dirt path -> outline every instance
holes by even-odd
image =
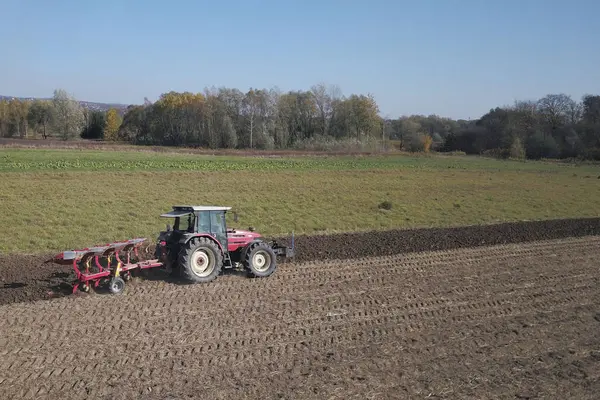
[[[370,258],[283,265],[270,279],[254,280],[235,275],[223,276],[211,285],[179,285],[161,280],[133,282],[122,297],[97,294],[39,302],[0,305],[0,398],[161,398],[294,398],[336,399],[431,398],[594,398],[600,390],[600,270],[598,266],[600,236]]]

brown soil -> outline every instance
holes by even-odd
[[[339,234],[319,236],[299,236],[295,237],[296,255],[295,262],[336,259],[349,259],[361,257],[390,255],[433,250],[445,250],[486,245],[526,242],[530,241],[592,235],[600,235],[600,217],[587,219],[570,219],[533,222],[522,222],[452,228],[436,228]],[[71,267],[45,263],[53,254],[46,254],[35,256],[11,255],[0,255],[0,304],[62,297],[71,293],[74,277]],[[278,238],[278,242],[290,245],[290,238]],[[144,258],[152,258],[150,253]]]
[[[392,255],[413,252],[436,250],[443,250],[488,245],[515,243],[571,237],[576,237],[600,234],[600,218],[584,218],[582,219],[565,219],[541,221],[516,222],[488,225],[479,225],[450,228],[433,228],[401,230],[378,231],[362,233],[350,233],[307,237],[301,236],[295,238],[297,253],[296,261],[305,261],[335,259],[350,259],[358,257]],[[290,246],[290,238],[282,238],[277,240]]]
[[[600,236],[356,259],[350,261],[334,260],[281,265],[276,274],[264,280],[228,274],[207,285],[182,285],[162,279],[130,282],[122,296],[96,294],[31,303],[14,303],[0,306],[0,398],[184,399],[189,398],[317,399],[486,398],[596,398],[600,390],[600,299],[598,263]]]

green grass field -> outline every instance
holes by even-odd
[[[577,166],[552,163],[491,160],[477,157],[441,156],[399,156],[260,158],[122,151],[6,149],[0,149],[0,201],[2,205],[0,243],[0,252],[37,252],[56,251],[141,236],[153,239],[168,221],[157,216],[175,204],[210,204],[231,206],[239,213],[238,227],[253,226],[265,235],[308,234],[361,230],[439,226],[450,226],[507,221],[600,216],[600,167],[592,165]],[[385,200],[392,203],[392,210],[379,210],[378,205]]]

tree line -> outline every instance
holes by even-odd
[[[0,137],[9,138],[35,138],[40,137],[44,139],[54,137],[66,140],[79,138],[115,140],[122,120],[119,110],[112,108],[104,112],[91,110],[84,107],[72,96],[62,89],[56,89],[51,100],[38,99],[32,100],[21,100],[17,99],[5,100],[0,100]]]
[[[446,138],[442,147],[444,151],[460,150],[470,154],[486,154],[506,158],[569,158],[600,159],[600,95],[585,95],[579,103],[566,94],[550,94],[536,101],[518,101],[512,106],[492,109],[478,120],[465,124],[459,129],[450,133]]]
[[[600,96],[586,95],[579,102],[564,94],[550,94],[536,101],[520,101],[511,106],[496,107],[475,121],[455,120],[434,115],[414,115],[393,119],[380,118],[378,106],[372,95],[343,95],[337,86],[318,84],[305,91],[291,91],[283,93],[275,89],[251,89],[246,92],[230,88],[206,89],[203,93],[177,92],[164,93],[154,104],[145,99],[144,105],[133,105],[122,111],[112,108],[105,112],[88,110],[63,90],[55,90],[52,100],[18,101],[0,101],[0,137],[58,137],[65,140],[77,138],[97,139],[143,145],[188,146],[209,148],[296,149],[330,150],[335,149],[396,149],[414,152],[453,151],[507,158],[573,158],[600,159]]]
[[[217,148],[281,149],[308,146],[312,143],[345,142],[363,143],[382,136],[382,125],[378,106],[372,96],[353,94],[344,98],[335,86],[316,85],[309,91],[293,91],[282,93],[274,89],[251,89],[246,93],[230,88],[209,89],[202,93],[179,93],[171,92],[163,94],[156,103],[130,107],[126,112],[117,139],[132,143],[175,146],[184,145]]]

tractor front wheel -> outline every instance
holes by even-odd
[[[182,277],[192,282],[203,283],[209,282],[215,279],[220,274],[223,261],[223,256],[218,246],[214,241],[204,237],[191,239],[183,248],[179,256],[179,266]]]
[[[246,269],[252,277],[268,277],[276,270],[276,257],[272,249],[266,243],[260,242],[251,244],[246,252],[243,264]]]

